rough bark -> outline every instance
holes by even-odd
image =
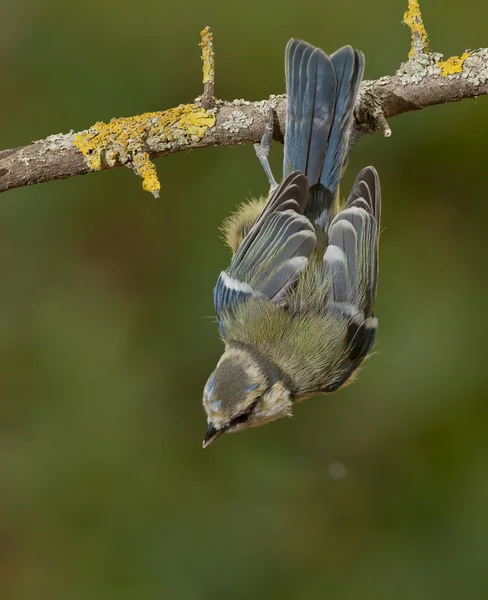
[[[270,105],[274,109],[275,119],[274,139],[283,140],[285,125],[286,97],[282,95],[272,96],[267,100],[252,102],[237,100],[230,102],[216,100],[212,102],[214,65],[211,32],[207,29],[202,32],[202,40],[207,39],[204,58],[204,95],[193,104],[183,105],[167,111],[114,120],[108,124],[97,124],[84,132],[53,135],[25,146],[0,152],[0,192],[23,186],[85,174],[92,171],[124,165],[133,168],[143,179],[143,187],[157,196],[159,185],[151,159],[183,150],[213,146],[229,146],[259,141],[263,133]],[[352,146],[361,135],[382,129],[386,137],[392,133],[386,120],[401,114],[439,104],[477,97],[488,93],[488,49],[481,49],[444,61],[440,55],[418,47],[418,34],[412,29],[414,43],[410,57],[394,75],[362,83],[355,111],[356,118],[351,142]],[[135,131],[140,131],[138,139],[132,139]]]

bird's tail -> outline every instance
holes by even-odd
[[[364,55],[350,46],[344,46],[329,57],[325,52],[301,40],[291,39],[286,48],[285,59],[287,98],[287,109],[284,160],[284,177],[296,170],[303,172],[308,178],[312,194],[305,214],[315,223],[326,228],[329,221],[329,212],[336,197],[342,170],[346,157],[354,106],[364,69]]]

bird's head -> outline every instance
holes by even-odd
[[[289,379],[278,366],[252,347],[238,342],[231,342],[227,347],[216,368],[209,378],[204,390],[203,404],[207,414],[208,428],[203,444],[204,448],[214,441],[220,434],[239,431],[245,428],[259,426],[285,416],[292,416],[293,395]]]

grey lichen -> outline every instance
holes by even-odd
[[[254,120],[252,116],[247,114],[240,110],[233,110],[228,117],[221,125],[222,128],[230,133],[238,133],[244,129],[248,128],[252,125]]]
[[[479,86],[488,83],[488,49],[484,48],[472,52],[465,62],[461,77],[465,79],[469,79],[475,86]]]
[[[441,61],[443,57],[442,54],[436,53],[431,53],[427,54],[423,53],[421,54],[417,54],[411,59],[401,65],[395,74],[403,85],[418,85],[427,77],[437,76],[440,75],[440,69],[437,63]]]
[[[72,130],[70,132],[65,134],[61,133],[51,135],[44,139],[44,144],[46,149],[52,152],[56,152],[70,149],[73,145],[77,133]]]
[[[267,100],[258,101],[253,103],[254,108],[261,114],[266,117],[267,117],[270,108],[276,111],[279,104],[281,104],[286,97],[285,95],[270,95],[269,99]]]

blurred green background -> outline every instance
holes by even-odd
[[[206,424],[201,403],[202,387],[221,351],[212,305],[212,285],[230,258],[217,228],[241,200],[266,192],[267,182],[250,146],[206,149],[165,157],[156,162],[162,185],[161,200],[153,200],[127,168],[7,192],[0,197],[0,592],[1,600],[127,600],[228,598],[441,599],[488,598],[488,490],[487,245],[488,198],[486,188],[488,98],[411,113],[391,121],[394,136],[363,138],[354,152],[344,183],[347,190],[360,167],[374,163],[382,178],[384,213],[378,312],[380,327],[377,351],[354,385],[332,397],[313,399],[297,408],[295,418],[222,439],[205,452],[200,447]],[[199,32],[207,23],[214,28],[217,59],[217,94],[223,98],[261,99],[284,90],[283,51],[289,37],[301,37],[330,51],[347,42],[365,51],[367,79],[394,72],[409,50],[409,30],[400,23],[407,0],[277,1],[155,2],[2,0],[0,27],[0,148],[15,147],[56,132],[83,129],[96,121],[162,109],[193,100],[201,91]],[[486,0],[466,0],[461,10],[453,0],[425,0],[421,5],[433,48],[447,56],[488,44]],[[272,160],[278,171],[283,149],[276,143]]]

